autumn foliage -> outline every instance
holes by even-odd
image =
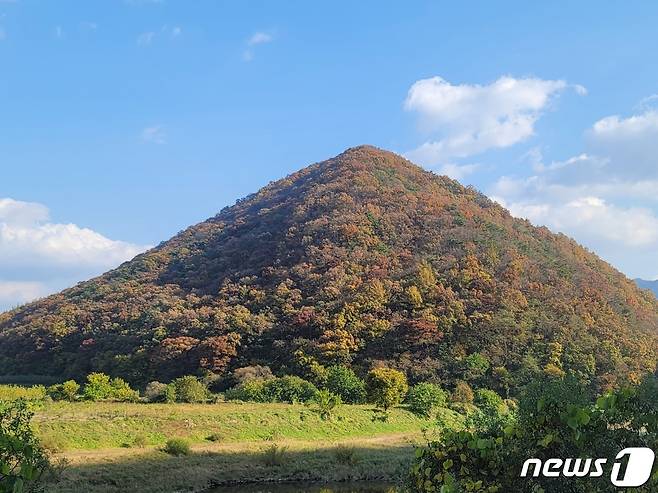
[[[221,377],[238,368],[267,364],[276,375],[293,374],[318,383],[330,366],[343,365],[364,377],[371,368],[385,366],[404,371],[411,384],[427,380],[453,390],[457,381],[493,389],[507,397],[538,377],[572,374],[587,385],[602,390],[639,379],[642,374],[655,368],[657,351],[658,305],[655,298],[571,239],[515,218],[483,195],[448,178],[432,174],[391,153],[364,146],[310,166],[270,185],[110,272],[55,295],[0,315],[0,374],[44,374],[78,379],[94,371],[120,376],[134,385],[208,371]]]

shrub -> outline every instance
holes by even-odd
[[[330,419],[337,407],[338,408],[342,404],[341,397],[338,395],[334,394],[327,390],[319,390],[316,394],[312,401],[316,404],[316,410],[322,419],[325,420]]]
[[[127,382],[120,378],[111,379],[108,375],[101,373],[92,373],[87,376],[87,381],[83,390],[83,395],[85,399],[93,401],[113,400],[123,402],[128,401],[132,402],[139,399],[139,393],[131,388]]]
[[[216,433],[212,433],[206,437],[206,440],[212,442],[220,442],[224,440],[224,435],[220,433],[214,432]]]
[[[472,404],[474,400],[474,394],[472,388],[465,382],[460,380],[456,382],[455,388],[450,399],[454,402],[464,404]]]
[[[338,445],[333,452],[334,458],[337,463],[343,465],[353,466],[357,464],[360,459],[354,446],[342,445]]]
[[[269,402],[273,402],[304,403],[313,400],[318,391],[317,387],[310,382],[296,376],[285,376],[266,381],[264,385],[264,392]]]
[[[148,444],[148,438],[146,435],[140,434],[135,437],[133,441],[133,446],[139,448],[145,448]]]
[[[391,407],[400,403],[407,392],[408,386],[406,376],[401,372],[397,370],[389,368],[378,368],[370,371],[367,376],[366,383],[368,399],[377,406],[387,411]]]
[[[549,377],[529,385],[520,399],[518,413],[513,421],[502,427],[495,423],[485,428],[445,432],[439,440],[418,451],[411,472],[411,491],[421,493],[432,491],[472,491],[565,492],[576,493],[618,491],[609,484],[598,482],[590,477],[576,477],[568,476],[552,477],[534,476],[532,467],[527,478],[519,480],[519,466],[532,456],[543,461],[555,457],[577,457],[614,458],[621,449],[629,446],[654,448],[658,438],[658,378],[648,375],[639,385],[619,389],[595,399],[586,385],[571,377],[560,379]],[[658,491],[658,476],[654,473],[643,486],[634,491],[645,493]],[[489,393],[480,393],[480,401],[484,408],[498,400]]]
[[[8,403],[0,403],[0,491],[22,493],[38,483],[42,475],[49,465],[48,459],[31,428],[30,424],[33,414],[29,409],[28,403],[22,399]]]
[[[225,392],[225,400],[238,400],[248,402],[267,402],[268,398],[265,392],[265,380],[256,379],[254,380],[250,380],[230,389]]]
[[[46,396],[46,391],[45,387],[41,385],[37,385],[29,387],[26,387],[18,385],[0,385],[0,401],[15,401],[21,399],[29,401],[34,401],[43,400]]]
[[[171,384],[175,392],[175,402],[196,403],[205,402],[209,396],[208,388],[195,377],[190,375],[175,379]]]
[[[278,378],[274,378],[267,380],[256,379],[247,381],[225,392],[225,398],[228,400],[238,400],[256,402],[273,402],[304,403],[312,401],[318,393],[318,389],[314,384],[296,376],[286,376]]]
[[[441,389],[438,385],[432,383],[424,382],[414,386],[409,390],[406,401],[409,405],[410,410],[416,414],[429,418],[433,410],[439,407],[445,407],[447,399],[446,392]]]
[[[157,381],[153,381],[148,383],[144,391],[143,395],[146,400],[151,403],[158,402],[167,402],[167,389],[168,385]]]
[[[111,390],[111,394],[110,399],[120,402],[135,402],[139,400],[139,392],[132,389],[126,381],[120,378],[115,378],[110,381]]]
[[[164,402],[168,403],[172,403],[176,402],[176,389],[175,384],[171,383],[166,386],[166,388],[164,394]]]
[[[184,439],[179,438],[168,439],[163,449],[164,452],[170,455],[175,456],[180,456],[189,455],[190,451],[190,446],[188,441]]]
[[[87,381],[83,390],[83,395],[85,399],[95,401],[108,400],[112,395],[112,387],[110,383],[110,377],[103,373],[92,373],[87,376]]]
[[[476,406],[476,410],[467,416],[466,427],[478,430],[485,429],[503,428],[508,425],[512,418],[509,414],[509,409],[502,397],[492,390],[486,389],[477,389],[474,394],[474,403]]]
[[[267,366],[253,365],[255,366],[249,366],[236,369],[233,373],[233,380],[239,385],[254,380],[268,380],[274,377],[270,368]]]
[[[263,462],[266,466],[271,467],[281,466],[285,461],[287,457],[287,447],[283,446],[280,446],[276,444],[272,444],[264,450],[262,457]]]
[[[483,388],[481,389],[477,389],[474,393],[474,404],[482,411],[489,414],[496,414],[505,411],[506,405],[502,397],[492,390]]]
[[[74,401],[77,397],[78,393],[80,389],[80,385],[74,380],[69,380],[64,382],[61,386],[61,394],[66,400],[70,401]]]
[[[329,367],[326,376],[326,388],[331,392],[340,396],[343,402],[354,404],[365,402],[366,393],[365,384],[355,373],[351,368],[341,365]]]

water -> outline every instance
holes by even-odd
[[[394,484],[388,483],[368,482],[345,483],[302,483],[298,482],[266,484],[254,484],[227,486],[218,487],[208,491],[207,493],[395,493],[398,491]]]

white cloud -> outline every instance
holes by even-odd
[[[43,284],[36,282],[4,281],[0,280],[0,311],[6,308],[10,308],[36,299],[45,295],[47,291]]]
[[[555,95],[569,87],[565,81],[530,78],[517,79],[509,76],[502,77],[488,85],[454,85],[439,76],[417,81],[410,89],[404,104],[405,109],[419,114],[420,129],[431,139],[406,154],[410,159],[429,166],[442,164],[451,159],[467,157],[491,149],[508,147],[526,139],[534,134],[534,125]],[[574,86],[579,95],[586,91],[582,86]]]
[[[86,31],[96,31],[98,28],[98,23],[89,21],[85,21],[80,24],[81,29],[85,30]]]
[[[160,144],[166,144],[166,134],[163,125],[152,125],[154,126],[147,127],[142,130],[141,137],[143,141],[151,143]]]
[[[255,46],[255,45],[268,43],[273,41],[274,38],[271,34],[263,32],[257,32],[251,36],[247,43],[248,46]]]
[[[438,172],[451,178],[457,180],[461,180],[474,172],[480,167],[476,164],[470,164],[460,165],[452,163],[448,163],[443,165],[439,168]]]
[[[501,199],[496,199],[504,206],[508,208],[513,215],[525,218],[537,224],[546,225],[557,231],[563,232],[572,236],[577,236],[587,244],[603,247],[602,242],[612,242],[631,248],[637,247],[658,246],[658,219],[650,209],[635,207],[624,208],[609,203],[598,197],[588,196],[575,199],[565,203],[538,203],[528,202],[506,203]]]
[[[563,161],[544,163],[540,151],[526,157],[531,162],[533,174],[523,177],[501,176],[489,189],[490,195],[516,215],[570,235],[593,250],[632,277],[655,278],[658,271],[658,111],[646,109],[640,113],[629,117],[609,116],[597,121],[585,134],[588,151]]]
[[[152,44],[157,38],[162,39],[163,37],[173,39],[180,37],[182,34],[182,28],[179,26],[175,26],[171,27],[165,24],[160,29],[159,33],[152,31],[144,32],[139,35],[137,39],[137,44],[141,46],[147,46]]]
[[[149,45],[151,44],[155,36],[155,32],[150,31],[152,32],[145,32],[140,34],[137,39],[137,44],[142,46]]]
[[[273,34],[266,32],[256,32],[247,40],[246,44],[246,48],[243,52],[243,60],[248,62],[254,59],[255,53],[255,47],[259,45],[266,44],[273,42],[275,38]]]
[[[4,197],[0,202],[0,271],[2,275],[0,282],[0,309],[40,296],[100,273],[116,266],[143,251],[149,247],[110,239],[90,229],[81,227],[74,224],[57,223],[50,221],[48,208],[41,204],[19,201]]]
[[[618,116],[610,116],[597,121],[587,135],[589,145],[595,153],[606,156],[611,160],[609,171],[629,178],[638,179],[650,177],[658,178],[658,111],[649,109],[643,113],[626,118],[622,118]]]

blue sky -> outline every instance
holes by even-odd
[[[404,154],[423,166],[476,186],[520,216],[569,234],[632,277],[658,278],[658,33],[658,2],[272,2],[141,0],[72,1],[0,0],[0,309],[49,293],[112,267],[268,183],[310,163],[331,157],[348,147],[366,142]]]

